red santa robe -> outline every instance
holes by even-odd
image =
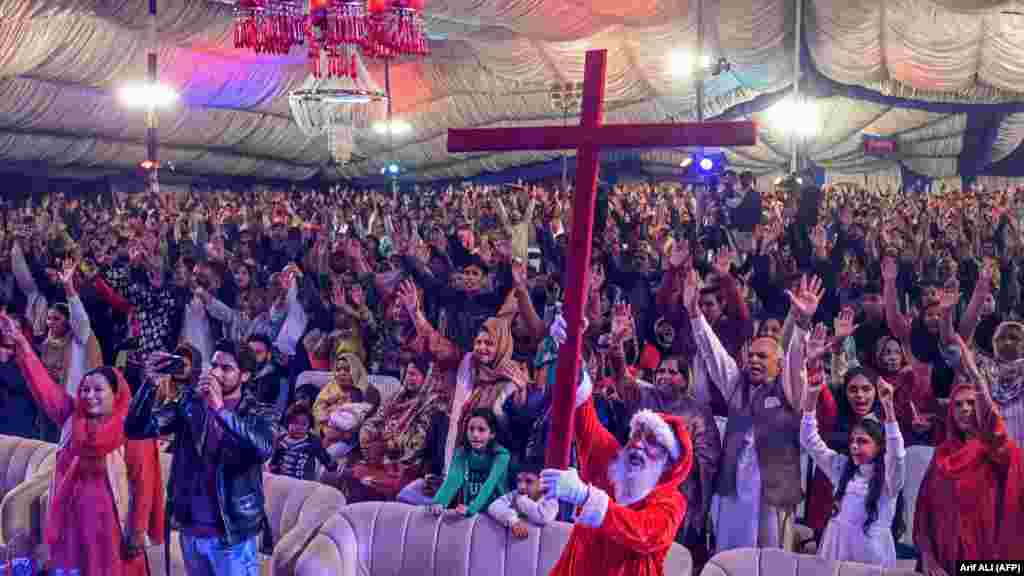
[[[661,576],[664,572],[664,562],[686,513],[687,501],[679,490],[692,468],[693,458],[692,443],[684,420],[677,416],[658,414],[674,432],[679,444],[680,457],[670,463],[655,488],[643,499],[628,506],[623,506],[613,501],[614,488],[610,479],[610,469],[622,449],[617,440],[600,423],[591,398],[576,410],[575,437],[582,480],[591,483],[590,498],[581,508],[579,516],[558,562],[551,572],[551,576]]]
[[[997,413],[984,409],[980,399],[977,403],[978,434],[965,439],[955,432],[953,405],[949,406],[946,427],[949,432],[945,441],[938,447],[921,486],[914,517],[914,542],[923,555],[930,554],[949,575],[957,574],[957,562],[961,560],[1008,560],[1018,558],[1024,549],[1024,453],[1008,435],[1002,417]],[[951,397],[969,385],[959,384],[952,390]]]

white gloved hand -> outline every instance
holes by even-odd
[[[541,487],[546,498],[555,499],[578,506],[583,504],[587,499],[589,492],[589,486],[582,481],[575,469],[571,468],[566,470],[548,469],[543,470],[540,476]]]
[[[552,322],[549,329],[549,335],[558,346],[563,345],[567,339],[567,323],[563,314],[558,314]]]

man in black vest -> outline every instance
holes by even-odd
[[[697,352],[695,364],[695,386],[698,399],[709,398],[709,381],[718,387],[727,402],[729,417],[726,429],[716,491],[721,497],[720,515],[716,527],[716,539],[719,551],[743,547],[780,547],[792,551],[792,526],[795,509],[802,500],[799,433],[803,380],[790,370],[802,368],[805,345],[809,326],[823,293],[820,280],[803,278],[796,292],[788,292],[795,329],[783,364],[783,351],[777,341],[767,338],[757,338],[751,343],[743,371],[726,351],[696,304],[700,290],[698,276],[692,271],[684,291],[684,302],[690,315]]]

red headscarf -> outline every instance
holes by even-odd
[[[116,387],[112,411],[109,416],[99,419],[86,417],[84,404],[78,398],[74,398],[74,406],[70,421],[71,433],[67,444],[61,447],[67,455],[59,455],[54,480],[46,532],[46,541],[53,544],[59,541],[61,527],[76,520],[62,517],[73,508],[67,504],[74,498],[74,489],[82,467],[98,461],[103,463],[106,457],[125,444],[124,423],[131,401],[131,390],[118,369],[104,367],[88,374],[98,373],[109,379],[112,375],[115,381],[111,382],[112,387]]]
[[[947,413],[947,437],[937,450],[922,485],[915,514],[914,540],[922,550],[935,556],[941,566],[950,574],[955,573],[957,560],[984,558],[1010,558],[1024,548],[1024,457],[1019,446],[1008,436],[1002,417],[983,408],[976,413],[978,427],[975,434],[965,437],[957,432],[953,416],[955,405],[951,403]],[[954,387],[950,397],[954,398],[961,391],[974,389],[973,385],[961,383]]]

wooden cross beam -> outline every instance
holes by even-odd
[[[566,127],[537,127],[482,129],[451,129],[448,135],[448,152],[577,149],[577,169],[566,276],[567,280],[565,308],[568,336],[559,353],[553,398],[551,435],[547,445],[546,462],[548,467],[564,469],[569,465],[576,386],[582,359],[581,329],[588,286],[600,149],[608,147],[748,146],[756,144],[757,127],[753,122],[724,122],[665,124],[603,124],[607,50],[591,50],[586,55],[580,126]]]

